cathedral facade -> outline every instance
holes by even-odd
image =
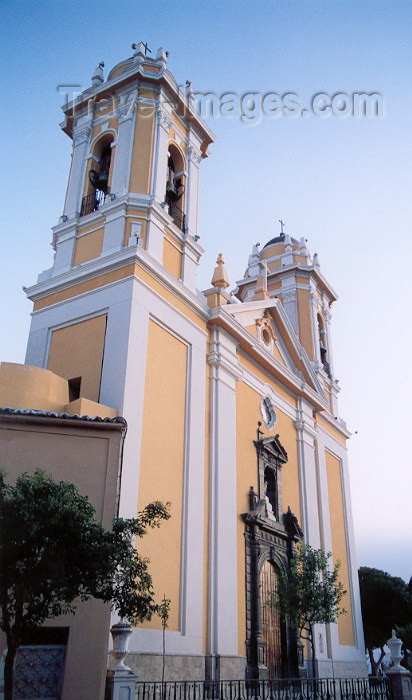
[[[349,488],[346,444],[349,434],[337,408],[338,387],[333,366],[330,309],[337,296],[303,240],[282,232],[263,246],[254,245],[244,275],[231,294],[223,259],[219,254],[210,289],[198,291],[196,276],[202,253],[197,228],[199,169],[214,135],[195,109],[189,86],[183,92],[167,68],[167,54],[162,48],[150,59],[140,43],[131,57],[116,65],[104,79],[102,64],[94,72],[91,87],[64,107],[63,131],[73,140],[73,151],[63,215],[53,230],[54,262],[26,292],[34,304],[25,364],[48,369],[69,381],[71,402],[81,398],[115,408],[128,424],[122,467],[119,515],[131,518],[151,500],[171,502],[171,519],[138,543],[148,558],[158,601],[165,595],[172,602],[166,639],[167,679],[242,678],[270,678],[302,674],[309,652],[265,603],[299,540],[332,553],[333,561],[341,561],[340,578],[347,592],[343,604],[347,612],[334,625],[317,625],[315,639],[318,671],[321,676],[363,676],[366,671]],[[155,618],[132,630],[129,661],[141,680],[160,679],[162,643],[161,621]]]

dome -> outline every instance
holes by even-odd
[[[278,244],[280,243],[281,244],[285,242],[285,234],[280,234],[280,235],[268,241],[262,249],[263,250],[268,247],[272,245]],[[290,239],[291,243],[295,245],[299,245],[299,241],[296,239],[292,237],[290,237]]]

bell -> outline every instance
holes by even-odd
[[[108,183],[108,172],[104,170],[99,173],[99,174],[97,182],[96,187],[102,191],[105,192],[107,191]]]
[[[174,200],[177,199],[177,195],[176,186],[174,180],[168,179],[166,187],[166,191],[169,198]]]

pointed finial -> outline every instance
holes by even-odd
[[[104,82],[103,69],[105,64],[102,60],[95,69],[93,74],[91,78],[93,87],[96,86],[100,85]]]
[[[213,287],[225,289],[230,285],[226,269],[224,263],[223,255],[220,253],[218,256],[216,261],[217,265],[214,271],[211,283]]]

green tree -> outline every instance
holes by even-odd
[[[148,527],[158,527],[162,520],[169,518],[168,504],[157,502],[150,504],[132,520],[115,519],[112,530],[105,530],[94,518],[94,510],[88,499],[80,494],[74,485],[66,482],[57,482],[38,469],[33,475],[21,474],[14,485],[6,484],[3,475],[0,471],[0,627],[7,636],[7,654],[5,660],[5,700],[12,699],[14,660],[23,635],[48,619],[64,614],[74,614],[76,601],[94,597],[111,604],[121,617],[133,622],[149,619],[157,610],[147,559],[140,556],[133,543],[134,537],[143,537]]]
[[[411,587],[402,579],[375,568],[361,567],[359,571],[359,576],[361,603],[366,650],[370,659],[373,675],[378,675],[381,664],[385,654],[384,646],[391,635],[391,630],[398,626],[404,626],[412,622],[412,602]],[[376,662],[373,653],[374,649],[380,649],[380,655]]]
[[[346,612],[340,605],[342,599],[346,592],[338,578],[340,561],[332,568],[330,562],[331,553],[325,553],[322,549],[316,550],[309,546],[302,544],[298,549],[296,555],[291,559],[289,569],[286,573],[280,572],[277,592],[271,595],[270,603],[276,607],[282,619],[287,620],[298,630],[300,637],[309,641],[311,647],[313,679],[316,675],[316,662],[314,638],[314,625],[319,624],[336,622],[339,615]]]
[[[162,697],[164,694],[164,688],[165,666],[166,644],[166,630],[168,626],[168,621],[170,613],[170,599],[167,599],[165,595],[162,600],[158,607],[158,614],[161,620],[162,624],[162,676],[161,680],[162,684]]]

